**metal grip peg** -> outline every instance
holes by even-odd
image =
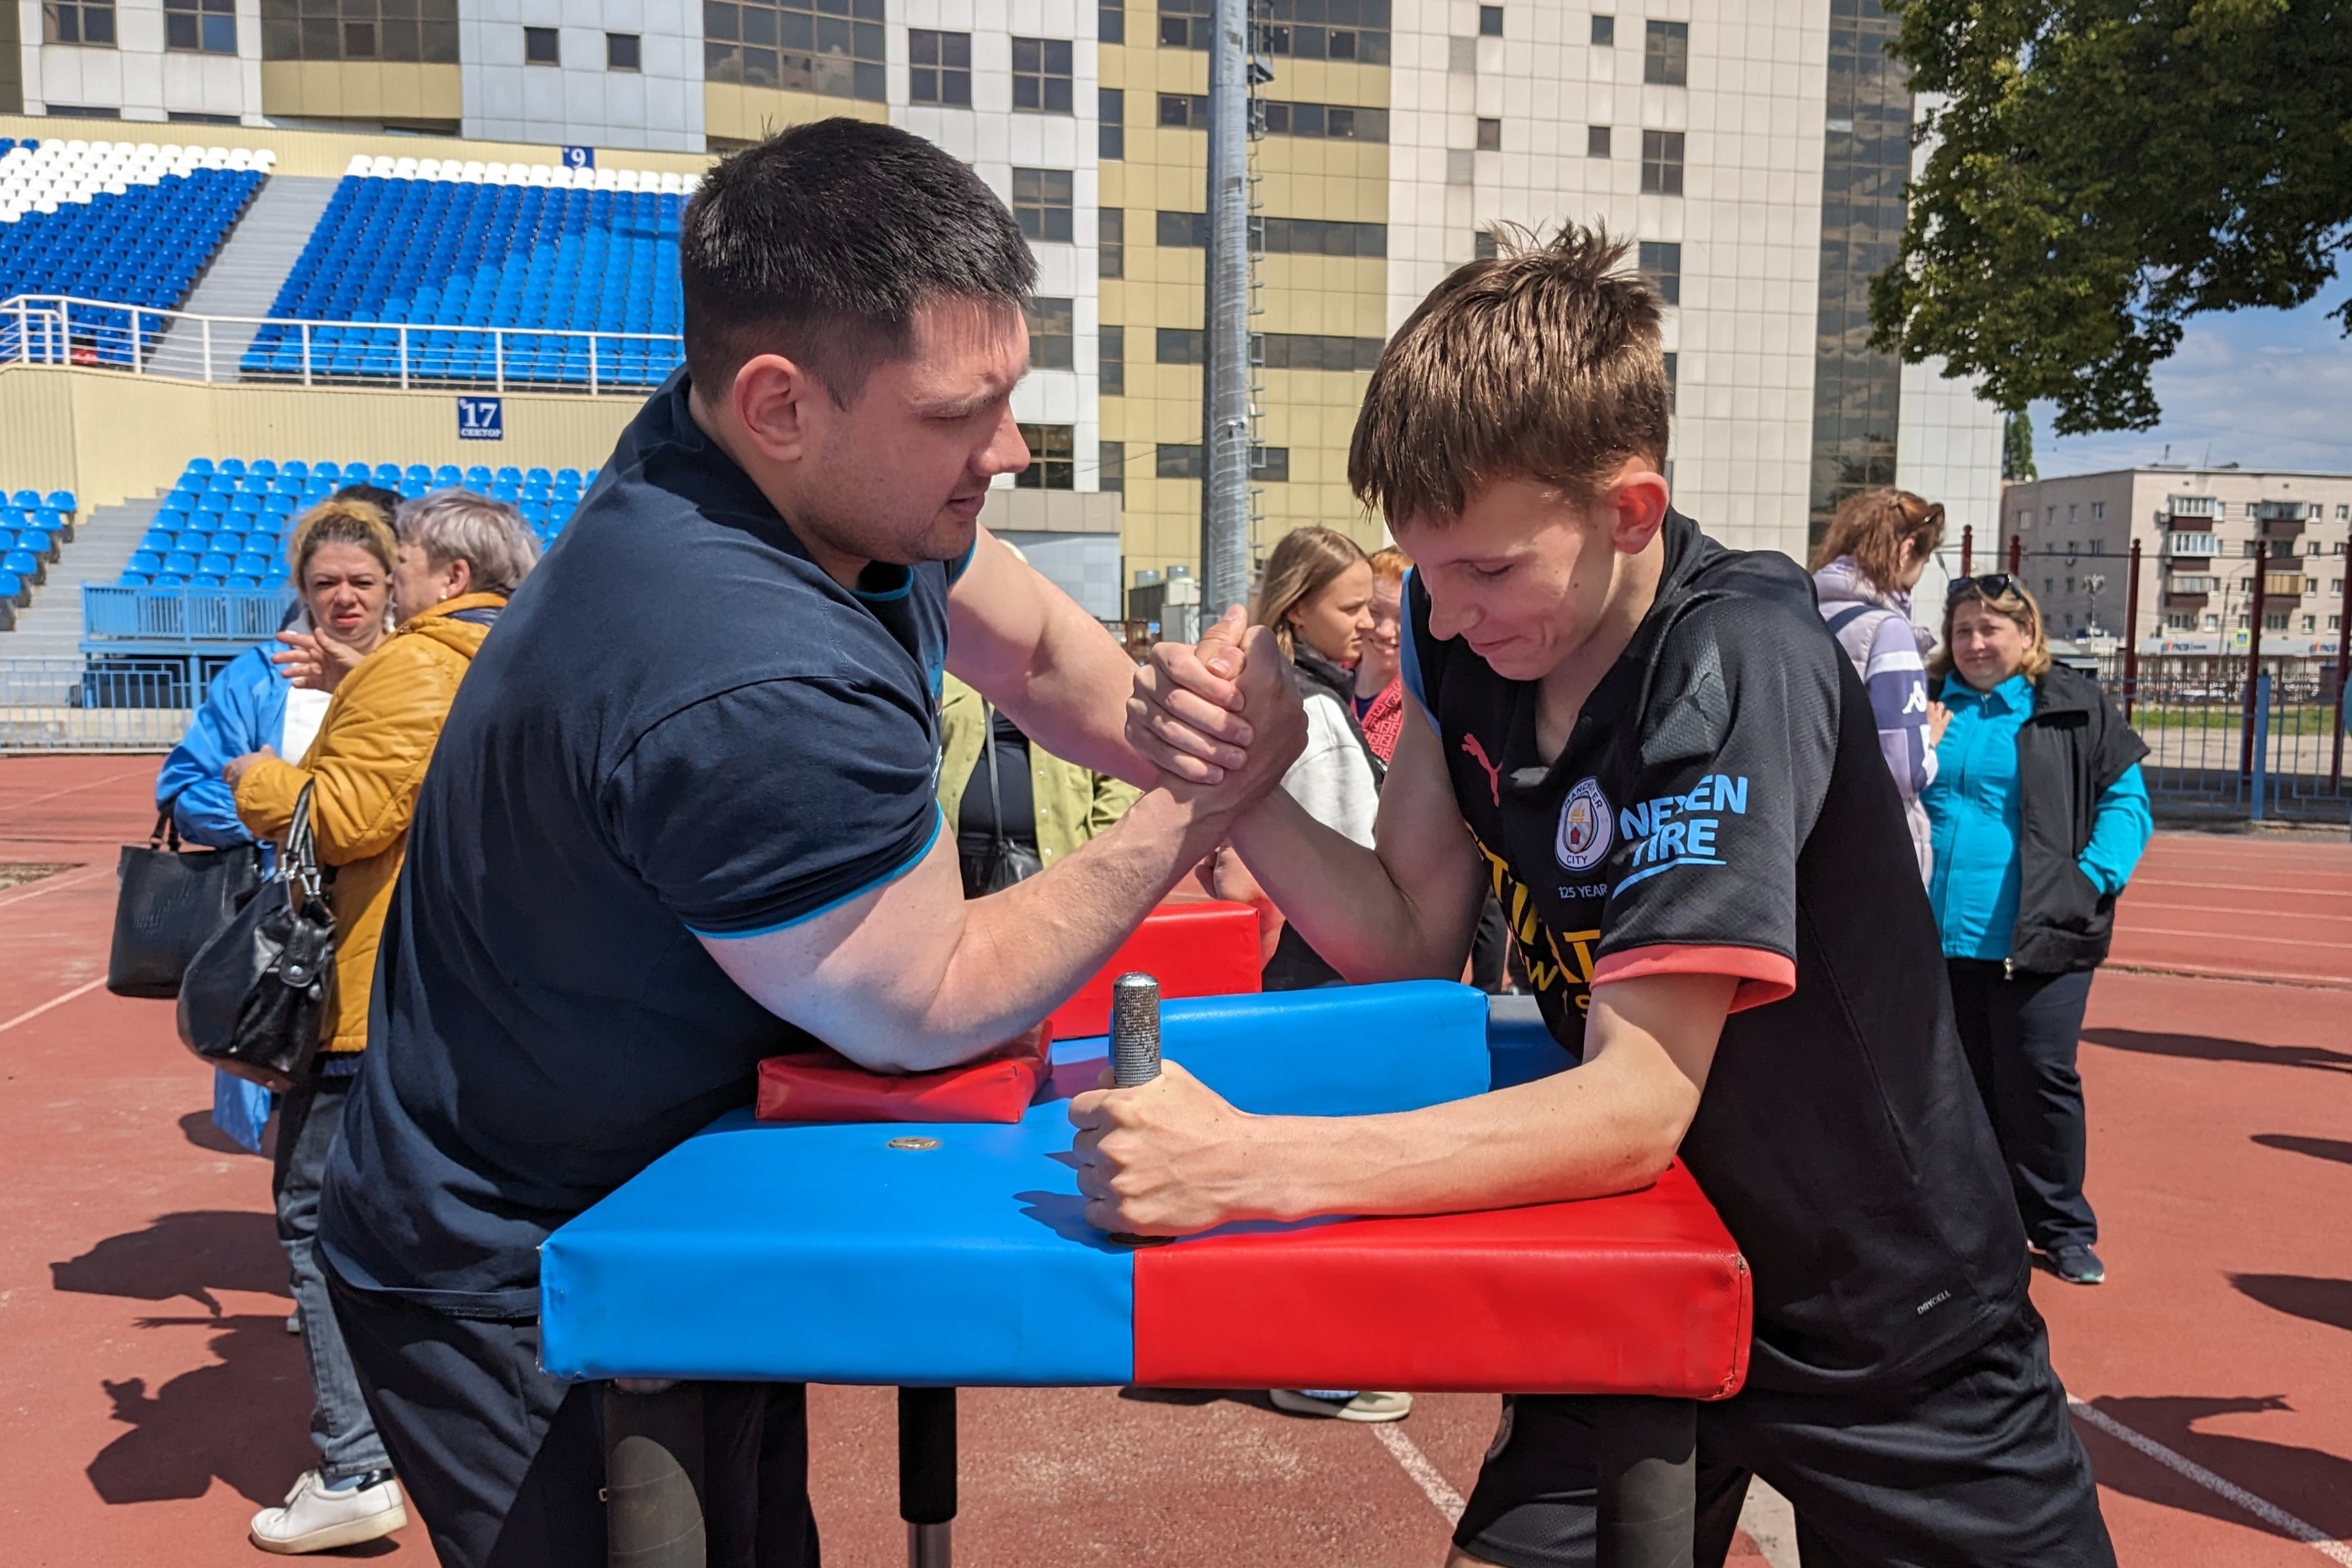
[[[1148,1083],[1160,1076],[1160,985],[1155,977],[1139,971],[1120,975],[1113,987],[1110,1046],[1114,1088],[1130,1088]],[[1170,1239],[1110,1231],[1108,1238],[1116,1244],[1136,1247],[1161,1244]]]
[[[1114,983],[1111,1017],[1110,1051],[1114,1086],[1120,1088],[1135,1087],[1154,1081],[1160,1073],[1160,986],[1155,977],[1139,971],[1121,975]]]

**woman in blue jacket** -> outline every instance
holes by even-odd
[[[310,529],[294,534],[299,558],[289,562],[301,597],[300,614],[277,643],[250,649],[235,659],[215,677],[185,737],[162,765],[156,787],[158,810],[169,810],[181,838],[197,844],[224,849],[255,841],[239,819],[222,770],[229,760],[266,748],[280,757],[297,760],[308,750],[330,700],[329,691],[295,688],[275,661],[312,647],[334,656],[320,661],[330,670],[347,668],[385,639],[392,562],[357,538],[363,529]],[[215,1074],[214,1119],[231,1137],[257,1151],[269,1104],[268,1092],[226,1074]]]
[[[1952,582],[1931,675],[1948,723],[1937,747],[1937,775],[1923,795],[1934,850],[1929,890],[1948,967],[1958,1029],[2008,1166],[2030,1243],[2062,1281],[2088,1285],[2103,1281],[2095,1218],[2083,1193],[2087,1138],[2076,1051],[2093,974],[2108,952],[2115,905],[2153,831],[2139,761],[2148,750],[2089,677],[2051,662],[2039,607],[2021,582],[1996,573]]]

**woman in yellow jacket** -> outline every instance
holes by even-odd
[[[310,788],[311,825],[320,861],[333,871],[330,898],[337,921],[336,1000],[312,1076],[289,1092],[281,1108],[276,1158],[278,1233],[290,1260],[314,1389],[312,1432],[322,1462],[299,1479],[285,1506],[261,1511],[250,1528],[255,1545],[280,1554],[324,1551],[377,1538],[407,1523],[405,1506],[369,1416],[313,1254],[320,1176],[363,1050],[377,946],[423,780],[458,686],[506,601],[536,562],[538,544],[512,508],[463,491],[445,491],[401,507],[392,576],[397,631],[369,654],[343,667],[323,643],[290,673],[299,684],[333,691],[315,741],[299,766],[263,750],[232,760],[224,770],[241,820],[257,838],[282,840],[304,787]]]

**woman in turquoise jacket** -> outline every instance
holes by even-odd
[[[1937,775],[1923,795],[1934,852],[1929,890],[1948,967],[1958,1030],[2008,1166],[2029,1240],[2046,1265],[2064,1281],[2088,1285],[2103,1281],[2095,1218],[2083,1193],[2087,1138],[2076,1051],[2094,970],[2107,954],[2115,905],[2153,831],[2147,794],[2138,764],[2147,749],[2089,677],[2051,662],[2038,606],[2020,581],[1997,574],[1955,580],[1947,601],[1941,648],[1929,666],[1946,724],[1937,748]]]

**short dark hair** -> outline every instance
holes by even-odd
[[[1570,224],[1546,240],[1524,231],[1505,232],[1497,256],[1460,267],[1437,286],[1390,340],[1372,375],[1353,435],[1348,477],[1358,497],[1394,524],[1415,519],[1441,526],[1459,517],[1473,489],[1491,481],[1517,477],[1587,497],[1618,465],[1633,456],[1662,464],[1667,444],[1669,413],[1658,294],[1624,264],[1629,246],[1602,230]]]
[[[334,491],[331,498],[339,501],[361,501],[373,507],[381,512],[388,524],[396,517],[403,498],[394,490],[367,483],[353,483]]]
[[[686,356],[690,377],[714,392],[757,352],[782,351],[811,370],[846,408],[875,365],[907,353],[911,318],[919,305],[946,297],[1024,303],[1034,283],[1035,263],[1009,210],[976,174],[940,148],[903,130],[846,118],[794,127],[723,159],[707,176],[684,213],[679,241]]]

